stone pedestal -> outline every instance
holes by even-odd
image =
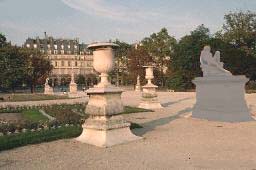
[[[101,147],[107,147],[136,140],[141,139],[141,137],[135,136],[130,130],[130,123],[124,120],[122,116],[119,113],[123,112],[124,110],[121,99],[121,95],[122,91],[118,88],[114,87],[99,88],[95,87],[96,88],[88,89],[87,93],[90,97],[88,104],[86,108],[86,113],[90,115],[83,125],[83,131],[81,135],[76,139],[80,142],[90,144]]]
[[[55,94],[54,93],[53,90],[52,86],[51,88],[48,84],[45,84],[44,90],[44,94],[51,95]]]
[[[142,97],[141,101],[138,107],[140,108],[149,109],[158,109],[163,108],[158,100],[157,96],[156,89],[158,86],[155,85],[150,83],[151,84],[148,84],[142,87],[143,88]]]
[[[137,92],[141,92],[141,85],[136,85],[135,90]]]
[[[199,77],[192,81],[196,86],[196,100],[197,100],[192,113],[192,117],[196,118],[205,119],[213,121],[236,122],[250,121],[253,120],[250,113],[245,100],[245,83],[249,80],[244,76],[212,76],[208,77]]]
[[[93,65],[94,69],[101,74],[100,75],[101,80],[95,87],[90,89],[86,91],[89,96],[89,101],[86,107],[86,113],[89,114],[89,118],[85,122],[83,125],[83,131],[81,135],[76,139],[82,143],[86,143],[101,147],[107,147],[140,139],[142,137],[138,137],[132,134],[130,130],[130,123],[124,120],[122,116],[120,115],[124,110],[121,99],[121,95],[122,91],[120,88],[112,86],[108,80],[108,73],[113,69],[114,63],[113,64],[114,54],[113,50],[119,46],[112,43],[95,43],[88,46],[89,49],[93,50],[93,59],[94,57]]]
[[[77,84],[75,83],[70,83],[69,88],[69,92],[72,93],[77,93]]]

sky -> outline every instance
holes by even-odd
[[[106,41],[116,39],[130,43],[135,43],[155,32],[159,32],[164,27],[168,29],[170,35],[178,39],[194,30],[197,26],[203,24],[210,29],[212,33],[220,30],[224,22],[224,15],[232,11],[245,11],[250,10],[256,13],[256,0],[0,0],[0,30],[13,44],[22,45],[28,37],[35,38],[36,36],[43,37],[45,31],[50,36],[57,38],[79,38],[80,42],[89,43],[97,41]]]

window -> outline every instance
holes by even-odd
[[[70,67],[71,66],[71,62],[69,60],[68,62],[68,66]]]
[[[55,67],[59,66],[58,65],[58,62],[56,60],[55,62]]]
[[[65,65],[64,61],[61,61],[61,66],[64,66]]]
[[[75,63],[76,68],[78,65],[77,60]]]

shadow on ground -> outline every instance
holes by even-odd
[[[160,104],[164,107],[167,107],[174,104],[184,101],[189,100],[194,98],[191,97],[187,97],[189,98],[184,98],[176,101],[164,103]]]
[[[170,123],[170,122],[179,118],[181,117],[179,116],[185,113],[190,112],[193,110],[191,109],[193,108],[189,107],[185,109],[180,111],[173,115],[166,117],[158,119],[143,123],[144,124],[140,124],[143,128],[138,129],[134,129],[133,132],[135,134],[139,136],[143,136],[146,133],[150,131],[153,131],[156,127],[164,125]]]

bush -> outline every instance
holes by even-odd
[[[8,136],[0,136],[0,151],[10,149],[17,147],[24,146],[30,144],[34,144],[38,143],[47,142],[59,139],[63,139],[76,137],[80,135],[82,131],[82,128],[79,126],[74,126],[70,127],[63,127],[56,129],[52,129],[36,132],[31,132],[16,134]]]

